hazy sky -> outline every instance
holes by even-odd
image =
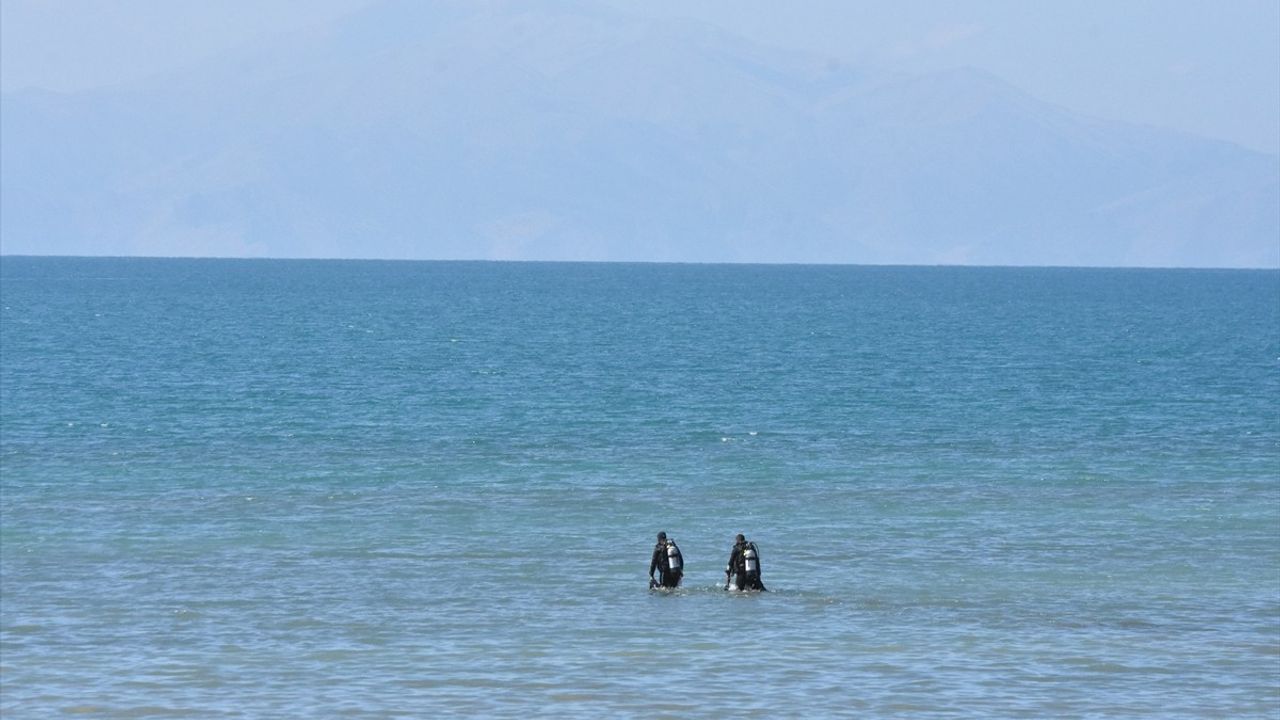
[[[903,0],[880,3],[830,0],[778,3],[771,0],[647,0],[643,2],[604,0],[610,5],[645,15],[691,17],[771,45],[817,53],[844,61],[912,71],[971,66],[987,70],[1039,97],[1094,116],[1160,126],[1227,140],[1270,153],[1280,152],[1280,1],[1268,0]],[[4,0],[0,5],[0,88],[10,92],[27,86],[66,91],[127,82],[202,60],[264,36],[334,19],[374,0],[33,0]]]

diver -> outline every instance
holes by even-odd
[[[668,539],[665,532],[659,532],[652,556],[649,571],[650,582],[649,587],[675,588],[679,586],[683,575],[683,560],[681,552],[673,540]],[[655,582],[655,570],[660,574]]]
[[[735,578],[736,589],[740,591],[746,590],[767,591],[761,580],[761,567],[759,551],[754,542],[747,541],[743,534],[738,534],[725,571],[726,577],[725,590],[729,589],[731,579]]]

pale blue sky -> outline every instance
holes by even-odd
[[[768,44],[822,54],[845,62],[914,71],[970,66],[984,69],[1041,98],[1090,115],[1169,128],[1233,142],[1270,153],[1280,152],[1280,2],[1273,0],[1079,0],[1056,2],[1033,0],[901,0],[880,3],[827,0],[781,3],[764,0],[649,0],[643,3],[606,0],[608,5],[651,16],[691,17]],[[67,91],[128,82],[204,60],[265,36],[335,19],[373,0],[269,0],[213,2],[202,0],[4,0],[0,5],[0,89],[9,91],[30,87]]]
[[[1280,0],[899,0],[889,3],[819,0],[785,4],[767,0],[210,0],[0,0],[0,79],[5,95],[0,133],[0,253],[41,254],[699,262],[1231,267],[1280,267]]]

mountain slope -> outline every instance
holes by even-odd
[[[1222,143],[1080,117],[973,70],[912,77],[876,76],[816,58],[769,50],[700,25],[652,22],[574,5],[386,2],[313,34],[279,40],[142,86],[68,96],[29,92],[4,96],[0,126],[0,245],[5,253],[71,253],[250,256],[1113,265],[1280,266],[1280,160]]]

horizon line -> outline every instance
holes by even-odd
[[[123,260],[153,260],[301,262],[431,263],[481,264],[485,263],[540,264],[712,266],[815,267],[914,268],[927,269],[1049,269],[1072,270],[1199,270],[1222,271],[1280,271],[1280,265],[1270,266],[1171,266],[1149,265],[1076,265],[920,263],[888,263],[753,261],[714,260],[708,261],[655,260],[523,259],[461,258],[389,258],[367,257],[292,257],[288,256],[100,255],[6,253],[0,251],[0,260],[12,258],[33,259]]]

